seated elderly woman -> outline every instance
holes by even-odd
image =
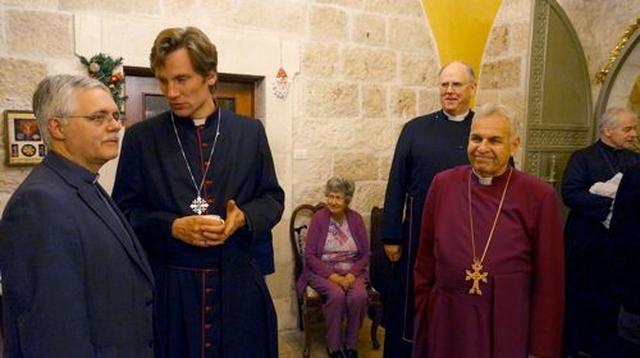
[[[333,177],[326,183],[325,194],[328,205],[316,212],[312,218],[309,226],[304,256],[305,264],[297,285],[299,290],[309,285],[326,299],[323,309],[327,331],[326,339],[330,357],[358,357],[356,348],[359,329],[367,312],[368,302],[367,284],[369,279],[367,271],[370,257],[370,250],[367,232],[362,216],[348,207],[355,189],[353,181],[347,179]]]

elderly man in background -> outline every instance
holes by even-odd
[[[640,154],[631,151],[636,141],[636,128],[637,116],[630,110],[623,108],[608,108],[601,117],[599,123],[600,137],[595,143],[572,154],[565,171],[562,184],[562,196],[565,204],[570,210],[565,229],[567,315],[564,338],[564,355],[592,354],[599,348],[604,337],[611,334],[615,330],[614,309],[609,295],[603,294],[603,288],[609,280],[609,273],[604,266],[603,253],[606,249],[606,245],[614,199],[620,181],[625,170],[640,161]]]
[[[472,67],[464,62],[455,61],[444,66],[440,71],[439,80],[441,110],[427,115],[415,118],[405,124],[397,143],[390,171],[384,206],[384,219],[380,235],[387,256],[394,266],[388,289],[383,294],[385,313],[385,331],[384,356],[388,358],[398,358],[411,357],[413,330],[414,297],[413,292],[413,271],[424,200],[434,176],[439,172],[457,165],[468,163],[465,150],[472,118],[474,114],[468,107],[476,89],[475,76]]]

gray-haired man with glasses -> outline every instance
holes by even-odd
[[[111,112],[100,111],[100,112],[93,113],[88,115],[65,115],[64,118],[84,118],[94,122],[101,125],[108,121],[114,120],[122,126],[124,124],[125,118],[119,111]]]
[[[108,88],[98,81],[86,76],[56,75],[45,78],[38,86],[33,97],[33,107],[41,136],[49,151],[43,160],[16,190],[7,204],[0,222],[0,270],[2,274],[4,314],[4,357],[153,357],[152,313],[154,284],[150,267],[133,231],[111,199],[97,182],[98,171],[105,163],[118,155],[119,132],[122,127],[122,118]]]
[[[413,270],[424,200],[434,176],[439,172],[457,165],[468,163],[466,151],[473,112],[469,109],[470,102],[476,88],[474,72],[468,64],[461,62],[451,62],[440,70],[439,81],[441,110],[424,116],[418,117],[406,123],[399,137],[390,171],[384,206],[384,219],[381,235],[386,255],[392,263],[393,268],[389,285],[383,295],[385,303],[385,332],[384,356],[396,358],[410,357],[413,343],[413,319],[414,305],[413,282]]]

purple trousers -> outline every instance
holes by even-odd
[[[368,308],[368,296],[365,279],[358,276],[352,285],[346,292],[338,285],[325,278],[313,274],[308,284],[321,295],[326,298],[326,302],[323,308],[323,313],[326,325],[327,331],[326,337],[328,349],[333,352],[343,348],[352,349],[356,350],[357,346],[358,332],[362,324]],[[345,328],[343,322],[346,319],[346,326]]]

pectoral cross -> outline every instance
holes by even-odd
[[[465,281],[473,280],[472,286],[469,291],[469,294],[473,294],[482,295],[482,292],[479,285],[481,281],[486,283],[487,281],[488,272],[482,272],[483,267],[481,262],[475,258],[471,267],[473,271],[465,270],[466,274]]]
[[[196,199],[193,200],[190,206],[193,212],[199,215],[205,213],[209,205],[207,204],[206,200],[202,198],[201,198],[199,194]]]

